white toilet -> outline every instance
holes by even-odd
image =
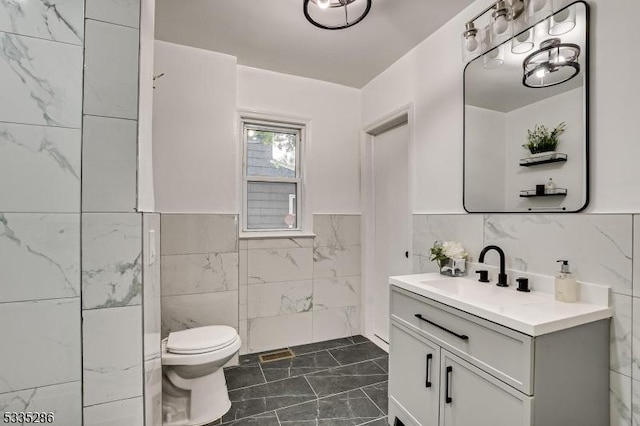
[[[242,341],[233,327],[217,325],[202,327],[171,333],[162,343],[163,382],[162,386],[163,402],[163,426],[199,426],[207,424],[223,416],[229,409],[231,404],[222,367],[239,351]]]

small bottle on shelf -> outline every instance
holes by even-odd
[[[545,189],[545,193],[547,194],[551,194],[555,192],[556,188],[556,186],[551,177],[547,183],[546,182]]]

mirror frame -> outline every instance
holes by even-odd
[[[525,28],[519,33],[507,39],[493,48],[506,45],[515,37],[533,28],[538,24],[559,12],[577,4],[583,4],[585,8],[585,43],[584,50],[586,57],[584,64],[584,152],[585,156],[584,173],[585,182],[584,183],[584,204],[575,210],[567,210],[564,208],[552,211],[535,210],[521,211],[502,210],[500,211],[470,211],[465,203],[467,190],[466,186],[467,162],[465,153],[467,149],[466,102],[466,77],[467,68],[474,62],[482,59],[482,57],[492,49],[490,49],[478,56],[468,61],[463,70],[463,160],[463,185],[462,198],[463,208],[466,213],[483,214],[555,214],[578,213],[583,211],[588,207],[590,200],[590,151],[589,147],[590,135],[590,64],[591,60],[590,41],[590,7],[586,0],[577,0],[567,4],[550,15]]]

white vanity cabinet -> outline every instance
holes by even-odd
[[[600,320],[538,336],[530,336],[398,287],[391,286],[390,362],[389,369],[389,424],[418,426],[602,426],[609,423],[608,389],[609,371],[609,319]]]

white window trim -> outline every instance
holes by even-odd
[[[313,237],[312,226],[312,215],[306,194],[309,192],[306,180],[306,154],[310,145],[310,136],[311,120],[307,118],[296,117],[245,110],[238,110],[237,121],[238,125],[239,167],[241,172],[239,189],[240,215],[239,237],[243,239],[270,238]],[[296,199],[297,217],[297,228],[291,229],[276,229],[272,230],[258,229],[246,229],[247,223],[247,182],[257,180],[246,176],[246,151],[245,124],[267,127],[291,129],[299,131],[298,146],[296,151],[297,195]],[[290,178],[278,178],[260,177],[257,181],[292,182]]]

